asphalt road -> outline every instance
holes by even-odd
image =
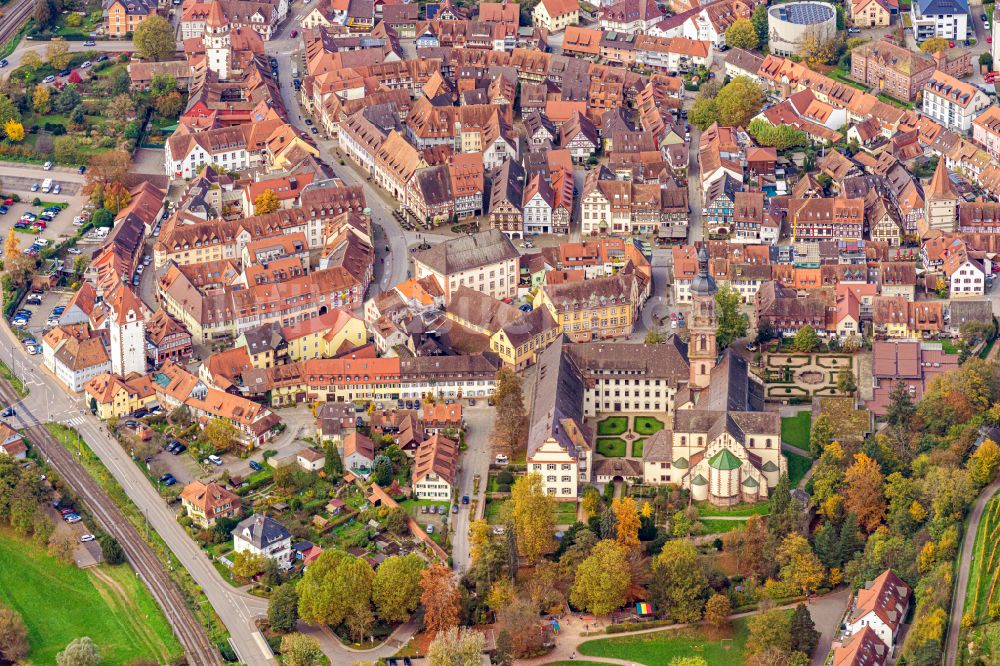
[[[278,29],[275,37],[264,45],[266,54],[277,59],[279,66],[279,84],[289,121],[304,132],[309,133],[321,151],[321,156],[333,169],[337,176],[349,185],[360,185],[364,191],[374,227],[376,256],[375,279],[372,284],[371,294],[382,292],[406,279],[409,266],[408,236],[392,214],[393,208],[388,202],[387,194],[366,180],[364,176],[352,167],[352,163],[345,157],[346,166],[341,166],[337,142],[323,138],[321,134],[311,134],[309,126],[305,124],[292,82],[292,65],[299,65],[299,75],[303,74],[300,56],[302,45],[301,38],[291,38],[289,33],[301,23],[301,17],[310,11],[316,0],[299,5],[294,5],[288,10],[292,19]]]
[[[479,401],[475,407],[465,406],[463,414],[467,427],[466,441],[467,449],[461,455],[456,485],[459,503],[464,495],[470,496],[470,505],[460,505],[460,509],[452,522],[452,552],[453,568],[458,575],[464,572],[470,561],[468,532],[471,521],[483,516],[485,508],[485,494],[492,452],[489,439],[493,424],[493,409],[487,405],[486,401]],[[481,479],[478,493],[473,491],[475,474],[480,474]],[[472,515],[472,502],[477,498],[476,515]]]
[[[50,42],[40,42],[22,39],[13,53],[7,59],[9,63],[8,67],[0,71],[0,75],[4,78],[12,71],[19,67],[25,54],[29,51],[37,52],[46,61],[46,52]],[[70,52],[83,52],[87,51],[108,52],[130,52],[134,50],[133,42],[123,40],[97,41],[94,46],[84,46],[82,41],[67,41]]]

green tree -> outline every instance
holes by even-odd
[[[20,614],[16,611],[0,603],[0,659],[12,663],[19,663],[29,655],[30,645],[28,641],[27,629]]]
[[[89,637],[85,636],[71,641],[64,650],[56,655],[56,660],[57,666],[96,666],[101,660],[101,655],[95,643]]]
[[[496,389],[493,397],[496,416],[491,437],[493,445],[498,452],[511,456],[522,447],[527,433],[527,416],[525,410],[521,378],[509,368],[503,367],[496,373]]]
[[[739,292],[728,285],[724,285],[718,289],[715,295],[716,316],[718,321],[716,334],[719,351],[726,349],[737,339],[747,335],[749,320],[747,314],[740,311],[741,298]]]
[[[137,52],[144,58],[150,60],[164,60],[176,54],[176,43],[173,28],[165,18],[157,15],[152,15],[142,20],[137,26],[133,35],[133,42]]]
[[[154,106],[157,112],[162,118],[169,119],[173,119],[177,117],[181,110],[183,101],[180,93],[175,90],[167,94],[154,98]]]
[[[416,554],[412,553],[404,556],[391,556],[379,565],[372,584],[372,597],[379,619],[390,623],[407,621],[419,604],[421,592],[420,585],[422,573],[425,567],[423,559]]]
[[[61,70],[66,69],[70,63],[70,53],[69,46],[65,41],[59,40],[53,40],[48,44],[46,56],[48,61],[54,69]]]
[[[43,30],[51,25],[55,16],[50,0],[35,0],[34,13],[35,24],[37,29]],[[34,53],[32,50],[30,53]]]
[[[96,211],[92,217],[92,223],[95,228],[99,228],[103,227],[108,228],[112,227],[114,223],[114,214],[109,210],[105,208],[101,208]]]
[[[627,549],[614,541],[605,539],[596,544],[589,555],[577,568],[575,580],[570,592],[570,600],[575,607],[586,610],[597,615],[606,615],[626,603],[630,580],[627,563]]]
[[[829,444],[834,440],[835,435],[832,421],[826,413],[822,413],[813,421],[810,434],[810,451],[814,457],[818,458]]]
[[[688,116],[691,124],[702,130],[717,122],[719,118],[715,98],[713,97],[703,97],[700,93],[696,98]]]
[[[495,652],[492,658],[492,662],[493,666],[512,666],[514,658],[513,653],[513,641],[510,632],[503,628],[497,635]]]
[[[318,642],[312,637],[296,633],[284,635],[281,642],[280,649],[283,663],[287,666],[318,666],[324,662],[324,654]]]
[[[656,330],[651,330],[647,332],[644,341],[645,345],[654,345],[661,344],[666,341],[666,337],[663,334]]]
[[[806,606],[801,603],[795,607],[790,620],[790,649],[794,652],[800,652],[808,656],[812,655],[818,644],[820,633],[815,628],[815,624]]]
[[[105,112],[109,119],[124,123],[135,116],[135,103],[127,94],[122,93],[109,100],[105,108]]]
[[[176,80],[173,76],[166,74],[157,74],[152,77],[150,88],[150,94],[154,97],[159,97],[165,95],[178,89],[178,85]]]
[[[75,163],[77,160],[77,154],[78,138],[70,136],[59,136],[54,139],[53,144],[54,148],[53,153],[56,161],[63,163]]]
[[[386,455],[378,454],[373,462],[373,475],[375,479],[380,486],[386,487],[391,484],[394,474],[394,469],[391,461]]]
[[[677,622],[695,622],[702,618],[703,596],[708,583],[697,549],[686,541],[676,540],[667,542],[660,553],[652,562],[652,577],[649,586],[649,596],[659,608]]]
[[[736,127],[746,127],[752,118],[760,112],[764,101],[764,96],[760,85],[745,76],[737,76],[721,89],[716,100],[716,107],[718,114],[718,120],[721,125]]]
[[[537,562],[541,557],[553,549],[554,520],[552,511],[554,499],[544,491],[541,474],[533,473],[517,478],[511,490],[511,516],[517,540],[518,552],[532,562]]]
[[[754,49],[758,47],[758,35],[755,27],[751,20],[747,19],[737,19],[725,32],[726,45],[731,48]]]
[[[757,33],[759,46],[767,45],[769,33],[767,7],[767,3],[762,3],[756,7],[751,16],[751,20]]]
[[[794,147],[807,145],[808,138],[805,132],[787,124],[773,125],[763,119],[755,118],[748,124],[747,131],[760,145],[774,147],[780,151]]]
[[[338,483],[344,473],[343,464],[337,446],[332,440],[327,440],[324,447],[325,458],[324,461],[324,471],[328,480],[334,483]]]
[[[330,549],[323,552],[307,569],[298,585],[299,601],[299,615],[304,621],[313,626],[351,624],[366,629],[365,623],[372,620],[371,604],[372,584],[374,573],[368,563],[342,551]],[[356,635],[363,632],[351,631]]]
[[[263,572],[268,558],[262,554],[258,554],[248,551],[243,551],[235,554],[233,558],[232,571],[233,576],[244,581],[252,579]]]
[[[287,583],[276,588],[269,601],[268,614],[268,620],[272,629],[285,634],[295,629],[298,619],[298,594],[294,585]]]
[[[775,649],[786,654],[790,651],[791,635],[790,618],[786,611],[776,609],[750,616],[747,620],[749,634],[746,643],[746,652],[751,655],[763,653],[770,649]]]
[[[812,325],[806,324],[797,331],[794,337],[793,346],[796,351],[807,353],[813,351],[819,347],[820,343],[819,337]]]
[[[428,648],[427,658],[428,666],[479,666],[482,662],[482,655],[485,648],[485,639],[482,633],[471,629],[453,627],[436,635]]]
[[[98,539],[101,549],[103,559],[105,563],[112,565],[123,564],[126,560],[125,553],[118,541],[113,537],[107,534],[102,534]]]
[[[54,105],[55,109],[62,113],[67,113],[81,103],[81,96],[75,84],[67,84],[57,96]]]
[[[843,367],[837,375],[837,388],[839,392],[849,395],[853,395],[857,390],[857,387],[852,369],[848,367]]]

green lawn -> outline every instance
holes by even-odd
[[[791,445],[808,452],[810,447],[811,413],[808,409],[800,412],[793,417],[783,417],[781,420],[781,436],[783,441]]]
[[[576,521],[576,502],[555,502],[553,509],[553,518],[555,523],[561,525],[569,525]],[[492,500],[487,502],[485,510],[485,518],[489,524],[497,524],[501,522],[503,515],[503,508],[510,500]]]
[[[622,434],[627,430],[628,424],[628,418],[623,416],[612,416],[604,419],[597,424],[597,435],[618,435]]]
[[[699,520],[705,526],[704,534],[720,534],[735,530],[746,524],[746,520],[728,520],[707,518]]]
[[[575,502],[556,502],[553,513],[556,525],[570,525],[576,522],[577,506]]]
[[[638,416],[634,420],[634,431],[639,434],[644,435],[652,435],[664,428],[664,423],[654,417]]]
[[[688,628],[637,635],[587,641],[580,645],[579,654],[586,656],[606,657],[622,659],[651,666],[662,666],[669,663],[674,657],[700,656],[709,664],[739,664],[743,662],[743,651],[748,632],[745,619],[734,621],[731,641],[709,639],[697,628]],[[731,649],[724,650],[724,644]]]
[[[947,354],[956,355],[960,353],[959,348],[950,340],[946,339],[942,341],[942,351]]]
[[[813,463],[812,459],[787,451],[781,453],[788,459],[788,474],[790,483],[793,488],[797,486],[800,481],[811,467]]]
[[[88,636],[97,643],[104,664],[122,664],[139,657],[166,663],[183,652],[160,609],[142,583],[127,565],[113,567],[103,566],[95,571],[83,571],[72,565],[66,565],[49,556],[45,550],[4,530],[0,535],[0,599],[21,614],[28,628],[31,647],[30,659],[33,664],[54,664],[56,653],[77,637]]]
[[[697,506],[700,515],[704,517],[723,516],[731,516],[748,517],[752,515],[767,515],[769,512],[769,504],[764,502],[753,504],[741,504],[730,507],[719,507],[714,505],[709,502],[698,502]]]
[[[623,439],[616,437],[597,438],[597,445],[596,449],[598,453],[606,457],[624,457],[626,454],[626,443]]]
[[[636,439],[632,444],[632,448],[631,457],[640,458],[642,457],[644,448],[644,439]]]
[[[971,569],[967,586],[965,607],[964,612],[970,614],[976,624],[990,621],[990,607],[995,605],[1000,594],[996,584],[1000,574],[1000,568],[996,565],[999,551],[998,540],[1000,533],[1000,497],[995,496],[986,504],[975,538],[972,561],[974,565]]]

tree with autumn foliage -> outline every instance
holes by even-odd
[[[280,203],[274,190],[270,188],[268,188],[254,199],[254,214],[259,215],[263,215],[277,211],[280,207]]]
[[[551,551],[554,547],[553,535],[554,529],[553,505],[555,500],[544,491],[541,474],[533,473],[517,478],[511,490],[511,517],[516,535],[518,552],[530,562],[535,563],[545,554]]]
[[[886,509],[884,491],[884,476],[877,462],[864,453],[859,453],[854,456],[855,462],[845,471],[844,478],[846,484],[845,499],[847,511],[856,515],[860,526],[869,534],[873,532],[883,520]]]
[[[640,544],[638,534],[640,527],[640,520],[635,501],[632,497],[614,498],[612,507],[616,520],[616,539],[618,543],[630,551],[637,550]]]
[[[119,150],[113,150],[96,154],[89,160],[85,174],[85,180],[84,193],[89,195],[93,203],[100,207],[104,207],[105,190],[115,183],[123,186],[131,161],[131,156],[127,152]]]
[[[4,267],[7,272],[15,284],[20,284],[25,280],[35,262],[30,256],[23,253],[21,249],[20,240],[18,234],[11,227],[5,240],[4,253]]]
[[[115,182],[109,184],[104,190],[104,207],[116,215],[129,204],[131,197],[130,193],[121,182]]]
[[[454,574],[451,569],[441,564],[436,563],[422,571],[420,584],[421,592],[421,603],[424,608],[424,624],[429,634],[433,635],[445,631],[458,626],[461,597]]]
[[[573,585],[570,592],[570,600],[575,607],[599,615],[606,615],[625,604],[627,600],[626,596],[630,582],[627,566],[628,550],[618,542],[611,540],[602,540],[593,547],[589,556],[578,566]]]
[[[502,367],[496,374],[496,386],[493,398],[496,416],[491,437],[494,448],[499,452],[511,456],[522,447],[527,433],[527,416],[525,410],[521,378],[510,368]]]
[[[804,594],[814,593],[823,583],[825,576],[825,570],[822,564],[816,556],[808,540],[800,534],[794,533],[785,537],[777,551],[777,560],[781,567],[781,579],[794,586]]]
[[[19,143],[23,141],[25,137],[25,132],[23,124],[16,120],[10,119],[5,122],[3,127],[4,133],[8,140],[14,143]]]

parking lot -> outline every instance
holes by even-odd
[[[18,329],[29,333],[40,343],[41,337],[50,327],[46,323],[56,307],[66,305],[72,297],[72,293],[67,291],[48,291],[41,294],[29,294],[21,303],[19,310],[25,310],[32,313],[27,325]],[[33,304],[28,302],[32,296],[37,296],[42,302]]]
[[[46,229],[37,234],[29,230],[22,230],[21,245],[25,248],[33,242],[35,238],[44,238],[53,243],[59,242],[74,235],[77,228],[73,226],[73,219],[82,212],[87,199],[81,192],[83,184],[80,174],[58,169],[46,171],[40,167],[23,165],[11,166],[4,164],[0,166],[0,191],[5,199],[17,194],[22,201],[8,205],[7,213],[0,215],[0,231],[5,237],[21,216],[28,212],[39,215],[45,207],[55,204],[66,204],[66,208],[49,223]],[[46,178],[51,178],[54,183],[60,184],[60,193],[43,193],[40,186]],[[40,185],[38,191],[32,193],[31,188],[36,183]],[[31,204],[36,198],[42,203],[39,207]]]

